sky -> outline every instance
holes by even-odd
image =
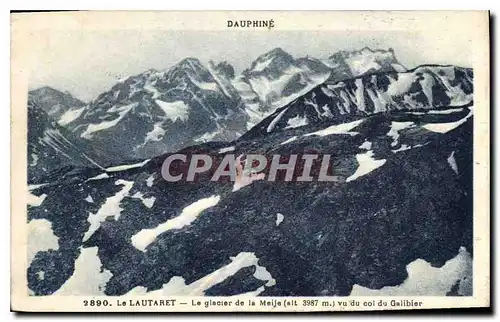
[[[224,60],[232,64],[238,73],[249,67],[257,57],[279,46],[296,58],[308,55],[320,59],[326,58],[340,50],[358,50],[366,46],[372,49],[384,49],[393,48],[400,63],[409,69],[424,64],[451,64],[470,68],[472,64],[467,44],[459,39],[428,37],[424,34],[404,31],[375,32],[359,31],[263,31],[259,32],[237,31],[157,31],[145,30],[86,31],[53,31],[34,47],[36,59],[29,76],[29,88],[33,89],[43,86],[50,86],[63,91],[68,91],[78,98],[88,102],[115,84],[121,78],[137,74],[152,68],[159,70],[167,69],[186,57],[195,57],[205,64],[210,60],[217,62]]]

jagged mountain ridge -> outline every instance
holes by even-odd
[[[335,82],[377,72],[401,72],[406,70],[397,60],[392,49],[388,51],[380,50],[373,51],[366,47],[359,51],[341,51],[324,60],[308,57],[295,59],[281,48],[277,48],[259,57],[252,63],[250,68],[244,71],[241,76],[234,80],[233,84],[238,90],[246,107],[246,111],[250,118],[247,129],[249,129],[279,108],[286,105],[318,85],[326,81]]]
[[[59,121],[64,114],[70,110],[74,109],[75,110],[80,108],[84,106],[86,103],[74,97],[71,93],[67,92],[62,92],[48,86],[42,87],[28,92],[28,100],[33,102],[53,119]]]
[[[327,81],[291,103],[275,111],[272,115],[244,134],[245,138],[302,126],[312,123],[325,122],[334,122],[340,123],[378,113],[385,113],[394,110],[414,110],[417,114],[421,110],[437,109],[452,106],[463,106],[471,103],[473,99],[473,76],[472,69],[450,66],[425,65],[405,72],[388,72],[371,74],[338,82]]]
[[[245,118],[239,107],[238,96],[226,89],[225,84],[215,69],[205,68],[197,59],[187,58],[166,71],[150,70],[144,73],[127,78],[96,98],[86,109],[78,119],[67,125],[73,132],[99,146],[105,147],[110,155],[109,161],[126,160],[149,157],[186,146],[211,140],[231,140],[240,135],[239,130],[243,128],[240,123],[244,124]]]
[[[341,79],[362,72],[371,72],[375,69],[360,71],[354,69],[348,74],[336,72],[339,62],[345,59],[344,66],[354,65],[351,56],[375,56],[367,59],[377,66],[379,71],[392,70],[391,64],[381,62],[384,58],[391,62],[396,59],[392,52],[388,58],[371,54],[365,49],[359,52],[343,52],[340,58],[329,58],[327,62],[307,57],[295,59],[279,47],[260,56],[239,76],[234,76],[234,68],[226,62],[217,64],[210,62],[206,68],[196,58],[187,58],[165,71],[148,70],[144,73],[126,78],[85,106],[71,109],[58,123],[67,127],[81,137],[106,150],[108,157],[101,163],[110,163],[139,158],[149,157],[201,142],[212,140],[233,140],[278,108],[298,97],[329,78]]]

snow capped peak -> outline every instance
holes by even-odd
[[[259,58],[263,57],[264,58],[268,58],[272,57],[283,56],[292,58],[292,56],[281,48],[282,47],[277,47],[260,56]]]
[[[170,71],[183,70],[189,70],[194,72],[205,71],[206,69],[197,58],[189,57],[180,61],[180,62],[173,66],[169,69]]]
[[[290,65],[294,63],[294,58],[289,54],[280,48],[276,48],[258,57],[256,60],[252,62],[250,69],[246,71],[247,74],[253,72],[262,72],[267,69],[282,68]]]
[[[28,100],[33,102],[36,104],[51,117],[56,120],[69,110],[79,108],[85,105],[85,103],[75,97],[67,91],[63,92],[48,86],[42,87],[28,92]]]
[[[346,51],[340,51],[330,56],[324,63],[333,69],[332,81],[337,81],[376,72],[393,72],[391,71],[403,72],[407,70],[399,63],[392,48],[387,50],[379,49],[374,50],[368,47],[365,47],[360,50]]]

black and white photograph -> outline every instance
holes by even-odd
[[[489,124],[474,119],[489,114],[488,97],[483,87],[488,81],[483,68],[477,73],[477,50],[467,38],[444,40],[430,31],[361,29],[346,24],[345,29],[281,28],[295,20],[292,13],[281,20],[277,12],[266,14],[212,15],[218,29],[143,28],[113,29],[82,27],[43,29],[34,23],[29,73],[20,72],[26,83],[14,109],[22,109],[25,117],[14,124],[26,140],[15,143],[24,163],[14,164],[17,173],[25,172],[18,197],[24,242],[12,248],[25,266],[16,267],[24,281],[17,284],[29,301],[78,296],[77,310],[150,310],[191,309],[196,305],[213,310],[242,301],[243,311],[279,309],[287,305],[293,310],[352,310],[417,309],[433,304],[420,301],[426,297],[463,300],[482,294],[489,303],[489,288],[483,285],[487,273],[477,271],[477,260],[489,264],[489,257],[475,244],[490,214],[488,205],[477,215],[481,188],[489,189],[489,179],[480,170],[477,152],[490,150],[477,135],[488,135]],[[463,12],[471,21],[487,21],[487,12]],[[13,21],[30,22],[25,14],[13,14]],[[57,13],[39,13],[38,18],[53,19]],[[188,14],[179,14],[178,20],[187,19]],[[396,16],[402,22],[410,15]],[[380,19],[374,12],[368,19]]]

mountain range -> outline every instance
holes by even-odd
[[[32,295],[143,295],[290,296],[407,295],[472,296],[473,220],[473,111],[484,106],[473,106],[473,70],[455,66],[422,65],[409,71],[397,62],[393,51],[363,49],[355,52],[339,52],[322,61],[308,57],[296,59],[279,48],[259,57],[238,76],[227,62],[205,66],[191,57],[162,72],[153,70],[122,80],[91,102],[76,106],[67,105],[57,120],[35,102],[29,105],[29,157],[55,168],[40,175],[31,175],[28,197],[28,287]],[[273,155],[303,154],[313,150],[330,155],[331,174],[345,179],[337,182],[273,182],[259,179],[239,188],[231,182],[210,182],[210,173],[202,174],[196,182],[167,182],[161,175],[163,160],[172,153],[205,154],[221,157],[228,153]],[[41,162],[55,152],[59,159]]]
[[[235,75],[234,68],[227,62],[215,63],[211,61],[206,67],[196,58],[187,58],[163,71],[151,70],[123,79],[90,102],[85,103],[73,97],[68,93],[63,93],[46,86],[29,92],[29,97],[60,126],[65,128],[81,141],[88,142],[99,156],[98,164],[108,165],[131,160],[147,158],[195,144],[210,141],[231,141],[237,138],[278,109],[290,103],[325,82],[333,83],[345,79],[382,72],[404,72],[405,68],[398,63],[393,51],[373,50],[366,48],[359,51],[339,52],[324,60],[306,57],[296,59],[278,47],[258,57],[250,66],[239,75]]]

